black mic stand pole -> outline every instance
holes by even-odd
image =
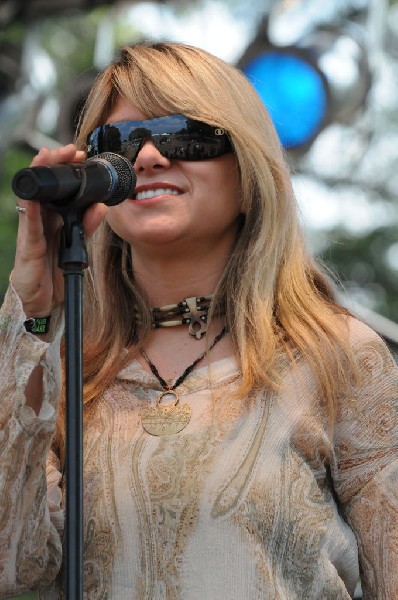
[[[84,270],[88,265],[88,257],[85,241],[85,234],[81,219],[81,211],[69,207],[55,208],[61,213],[64,223],[61,234],[59,265],[64,271],[65,289],[65,359],[66,379],[65,383],[66,403],[66,432],[65,455],[66,487],[66,523],[64,539],[65,597],[69,600],[83,600],[83,334],[83,282]]]

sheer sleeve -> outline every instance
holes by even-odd
[[[360,381],[353,383],[339,410],[335,432],[336,459],[333,468],[334,483],[346,517],[356,535],[359,549],[363,598],[370,600],[390,600],[398,597],[398,367],[384,342],[372,331],[363,324],[354,321],[352,328],[353,349],[357,357]]]
[[[61,378],[60,343],[63,327],[62,309],[58,309],[52,316],[51,330],[44,341],[25,331],[23,324],[25,318],[19,298],[11,284],[0,312],[0,548],[0,596],[4,597],[47,584],[55,578],[61,563],[61,549],[60,532],[63,526],[59,486],[60,476],[56,458],[50,451],[60,396]],[[39,415],[26,405],[24,391],[32,370],[39,364],[43,365],[44,379],[44,401]],[[47,477],[48,481],[48,501],[47,496]]]

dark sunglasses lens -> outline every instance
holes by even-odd
[[[190,119],[182,115],[171,115],[150,120],[140,121],[129,121],[101,126],[88,135],[87,148],[88,158],[104,152],[114,152],[122,155],[134,162],[144,140],[151,138],[161,154],[167,158],[182,160],[201,160],[218,157],[232,150],[232,146],[225,130],[213,127],[204,123]]]
[[[123,155],[131,161],[135,160],[142,143],[142,138],[134,140],[130,140],[124,136],[124,128],[125,122],[112,125],[104,125],[97,128],[88,135],[87,142],[87,157],[89,158],[105,152],[109,152]]]

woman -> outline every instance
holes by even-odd
[[[398,598],[397,367],[381,339],[334,302],[331,283],[305,250],[289,176],[275,131],[259,98],[240,72],[201,50],[181,44],[158,43],[124,48],[118,61],[107,68],[92,88],[80,123],[77,144],[51,151],[44,149],[33,159],[32,166],[84,160],[104,151],[118,152],[132,160],[138,178],[134,197],[110,208],[98,203],[86,211],[83,224],[92,240],[85,309],[85,588],[88,598],[139,599],[343,599],[352,596],[361,569],[364,598]],[[43,598],[61,597],[62,480],[64,431],[61,386],[62,283],[56,266],[58,217],[33,202],[19,202],[19,232],[15,264],[2,313],[2,414],[0,588],[6,594],[40,586]],[[25,319],[50,315],[52,320],[45,335],[25,332]]]

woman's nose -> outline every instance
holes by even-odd
[[[143,143],[138,153],[134,163],[134,167],[137,172],[142,172],[148,170],[163,168],[169,167],[171,161],[166,157],[161,154],[153,142],[149,137]]]

